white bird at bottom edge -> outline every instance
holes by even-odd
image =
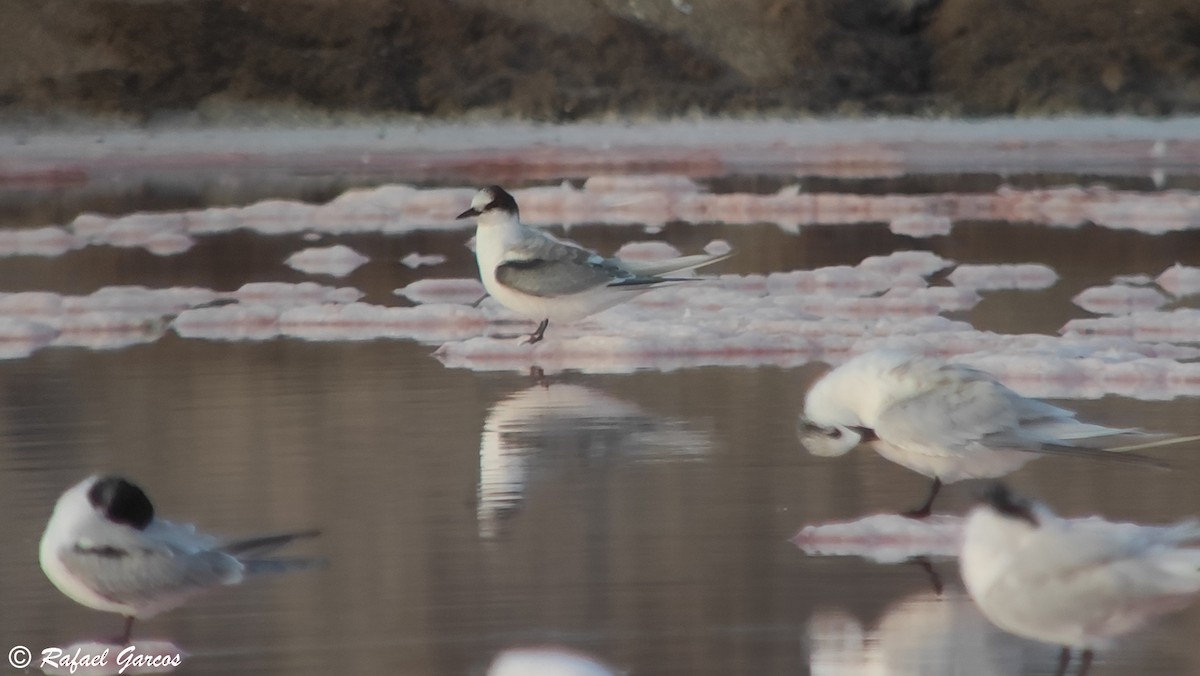
[[[241,583],[247,575],[312,568],[324,564],[320,559],[261,557],[295,540],[319,535],[315,530],[261,536],[223,543],[187,524],[178,524],[155,517],[153,505],[138,486],[119,476],[92,475],[66,491],[58,500],[40,542],[39,560],[44,573],[59,590],[76,602],[99,611],[118,613],[127,618],[118,643],[128,645],[134,619],[151,617],[177,606],[207,589]]]
[[[1057,675],[1065,674],[1074,648],[1082,651],[1081,676],[1088,672],[1096,649],[1106,647],[1115,637],[1135,630],[1157,616],[1180,609],[1191,603],[1200,591],[1200,548],[1182,546],[1200,540],[1200,521],[1189,521],[1170,526],[1146,526],[1095,519],[1061,519],[1045,506],[1019,496],[997,481],[983,493],[983,502],[968,514],[960,558],[960,572],[968,592],[986,617],[1002,629],[1022,637],[1062,646]]]

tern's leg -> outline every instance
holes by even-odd
[[[1059,658],[1058,667],[1055,673],[1055,676],[1065,676],[1071,659],[1071,651],[1069,647],[1064,646],[1061,650]]]
[[[911,559],[911,562],[919,566],[925,571],[929,578],[933,591],[939,597],[943,596],[944,586],[941,577],[937,571],[933,566],[929,558],[924,556]]]
[[[934,501],[940,490],[942,483],[939,478],[935,478],[931,486],[931,489],[926,500],[919,508],[903,513],[902,515],[909,518],[918,519],[923,519],[927,517],[931,514],[931,508]]]
[[[528,344],[535,344],[543,339],[544,333],[548,326],[549,321],[547,317],[541,321],[534,333],[529,336],[526,342]]]
[[[472,303],[471,303],[470,307],[474,308],[478,308],[482,302],[488,298],[489,294],[485,293]]]
[[[1090,649],[1083,651],[1081,658],[1081,667],[1079,672],[1079,676],[1086,676],[1089,670],[1095,653]]]
[[[131,644],[131,635],[133,623],[135,618],[132,616],[126,616],[122,633],[116,640],[117,643],[123,646],[127,646]]]

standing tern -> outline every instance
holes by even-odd
[[[1135,447],[1102,449],[1091,445],[1097,439],[1143,434],[1135,429],[1117,429],[1076,421],[1074,412],[1017,394],[988,374],[974,368],[901,351],[879,350],[860,354],[824,375],[809,391],[798,424],[798,438],[811,453],[822,456],[841,456],[860,444],[870,445],[883,457],[934,480],[925,503],[905,515],[917,518],[927,517],[942,484],[966,479],[995,478],[1008,474],[1041,454],[1105,458],[1149,465],[1160,465],[1147,457],[1125,452]],[[1193,440],[1180,438],[1141,445],[1136,448]]]
[[[151,502],[138,486],[119,476],[92,475],[66,491],[57,502],[40,543],[40,563],[49,580],[69,598],[90,608],[125,615],[126,621],[119,643],[128,645],[134,618],[148,618],[177,606],[207,589],[240,583],[246,575],[309,568],[321,563],[314,559],[259,558],[297,539],[317,536],[317,530],[262,536],[222,544],[186,524],[177,524],[156,518]]]
[[[1200,592],[1200,548],[1181,546],[1200,539],[1200,522],[1190,521],[1171,526],[1144,526],[1128,523],[1114,523],[1099,518],[1061,519],[1043,505],[1024,499],[997,482],[986,490],[983,503],[972,510],[965,523],[959,570],[968,592],[985,616],[1000,628],[1023,637],[1061,646],[1058,676],[1065,674],[1073,649],[1082,650],[1080,676],[1086,676],[1096,649],[1106,647],[1115,637],[1137,629],[1156,616],[1182,609]]]
[[[705,266],[729,257],[733,252],[717,255],[694,255],[654,262],[637,262],[605,257],[522,224],[515,198],[499,186],[491,186],[478,191],[468,208],[456,218],[477,217],[475,253],[483,284],[487,292],[508,309],[540,322],[535,332],[526,339],[528,343],[540,342],[550,322],[571,322],[616,305],[663,282],[687,281],[695,278],[674,278],[660,276]]]

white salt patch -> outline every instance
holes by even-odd
[[[291,255],[284,263],[292,268],[310,274],[325,274],[337,277],[345,276],[367,262],[369,258],[344,245],[334,245],[329,247],[317,247],[305,249]]]
[[[1152,193],[1137,193],[1095,188],[1090,190],[1089,198],[1082,208],[1088,219],[1107,227],[1136,230],[1151,234],[1162,234],[1168,232],[1193,229],[1200,225],[1200,194],[1186,191],[1171,191]]]
[[[889,276],[896,276],[906,274],[915,274],[925,278],[954,264],[951,260],[946,259],[927,251],[900,251],[884,256],[873,256],[865,258],[856,268]]]
[[[639,191],[646,192],[685,193],[700,192],[700,188],[693,180],[686,176],[666,174],[616,174],[612,175],[595,175],[584,181],[583,190],[594,193]]]
[[[315,206],[286,200],[262,200],[235,211],[236,218],[234,227],[243,228],[270,235],[301,233],[309,230],[325,232],[337,229],[315,221]]]
[[[396,295],[403,296],[416,303],[451,303],[469,305],[475,303],[487,294],[481,282],[475,279],[421,279],[394,291]]]
[[[15,359],[27,357],[39,348],[49,345],[56,339],[59,333],[55,327],[42,323],[7,317],[0,317],[0,359]]]
[[[589,656],[566,648],[550,646],[543,647],[531,647],[509,648],[499,654],[489,666],[486,676],[617,676],[618,672]]]
[[[724,255],[733,251],[733,247],[726,240],[720,239],[716,239],[709,242],[703,249],[705,253],[716,256]]]
[[[0,295],[0,316],[7,317],[39,318],[46,317],[57,317],[63,313],[63,298],[60,294],[49,292],[19,292]]]
[[[412,269],[416,269],[423,266],[433,266],[441,264],[447,260],[445,255],[437,254],[428,254],[428,255],[412,252],[401,258],[400,262],[404,265]]]
[[[876,514],[852,521],[806,525],[790,541],[810,556],[858,556],[877,563],[891,564],[922,557],[958,558],[961,547],[965,518],[951,515],[935,515],[919,520],[893,514]],[[1102,529],[1112,532],[1143,532],[1146,527],[1131,523],[1113,523],[1096,516],[1065,519],[1079,529]]]
[[[857,556],[879,563],[896,563],[920,557],[957,557],[961,544],[964,522],[963,517],[947,515],[935,515],[919,520],[893,514],[878,514],[847,522],[835,522],[804,526],[790,541],[810,556]]]
[[[128,248],[143,248],[156,255],[174,255],[190,249],[194,242],[187,234],[188,212],[166,212],[162,213],[136,213],[115,218],[109,218],[83,213],[73,221],[70,228],[76,236],[89,244],[100,244]]]
[[[1108,285],[1088,288],[1076,295],[1072,300],[1078,306],[1090,312],[1109,315],[1122,315],[1156,309],[1167,302],[1167,298],[1153,288],[1118,285]]]
[[[933,299],[918,296],[910,292],[906,292],[897,296],[886,294],[880,297],[854,298],[826,295],[809,295],[785,298],[786,307],[822,317],[835,317],[869,319],[884,317],[904,317],[936,314],[941,310]]]
[[[58,227],[45,227],[33,229],[8,229],[0,230],[0,256],[34,256],[55,257],[84,245],[84,241],[66,230]]]
[[[931,303],[937,306],[939,312],[953,312],[969,310],[981,301],[982,297],[973,289],[953,287],[926,287],[924,288],[894,288],[885,293],[883,298],[903,298],[916,303]]]
[[[948,235],[952,232],[953,221],[949,217],[926,214],[899,215],[892,219],[889,224],[890,231],[898,235],[904,235],[919,238]]]
[[[80,213],[67,227],[75,236],[84,240],[92,240],[101,238],[109,224],[115,219],[92,213]]]
[[[161,316],[141,313],[107,311],[109,312],[86,312],[64,316],[58,324],[59,334],[52,344],[58,347],[68,346],[83,347],[95,350],[118,349],[138,344],[152,343],[159,339],[166,331],[167,323]]]
[[[766,290],[773,295],[821,294],[840,297],[868,296],[884,292],[892,286],[894,278],[884,273],[845,266],[833,266],[818,269],[771,273],[766,279]]]
[[[151,289],[141,286],[108,286],[100,289],[87,296],[79,297],[63,297],[62,308],[66,313],[85,312],[128,313],[144,315],[164,315],[173,314],[186,309],[211,302],[219,298],[219,294],[211,290],[195,287],[173,287],[162,289]]]
[[[802,192],[792,185],[770,195],[701,193],[687,178],[669,177],[594,177],[583,191],[567,185],[535,187],[514,191],[526,223],[537,225],[595,222],[654,228],[671,221],[728,223],[735,224],[774,223],[790,233],[807,224],[890,223],[895,232],[918,236],[947,234],[953,222],[969,219],[1028,222],[1073,227],[1084,223],[1156,233],[1200,227],[1200,194],[1181,191],[1140,193],[1076,187],[1023,191],[1005,188],[991,194],[869,195]],[[473,226],[471,219],[454,219],[471,198],[475,189],[417,189],[410,186],[385,186],[367,190],[352,189],[323,206],[283,200],[268,200],[243,207],[179,212],[131,214],[114,219],[84,214],[73,221],[70,231],[88,243],[143,247],[159,255],[177,254],[193,245],[190,236],[245,228],[266,234],[376,232],[404,232],[433,229],[465,229]],[[53,233],[46,233],[46,252],[75,245]]]
[[[214,340],[267,340],[279,334],[278,323],[280,308],[266,305],[245,305],[236,303],[224,306],[192,309],[181,312],[172,323],[172,327],[180,337]]]
[[[1051,268],[1041,264],[983,264],[979,265],[965,264],[959,265],[949,274],[948,279],[954,286],[984,291],[993,290],[1039,290],[1051,287],[1058,281],[1058,274]]]
[[[1200,267],[1191,267],[1177,263],[1158,276],[1157,281],[1159,286],[1175,297],[1183,297],[1200,293]]]
[[[615,257],[625,260],[636,261],[654,261],[665,260],[681,256],[681,252],[673,246],[665,242],[659,241],[644,241],[640,242],[630,242],[625,244],[615,253]]]
[[[488,323],[481,310],[457,305],[424,305],[413,307],[386,307],[357,303],[295,307],[284,310],[278,319],[280,334],[314,341],[369,340],[380,338],[411,339],[421,342],[442,342],[479,336]]]
[[[1149,275],[1143,274],[1119,274],[1114,276],[1111,280],[1113,284],[1136,286],[1145,286],[1153,284],[1155,282],[1154,278]]]
[[[331,287],[309,282],[295,284],[279,282],[246,283],[228,296],[246,304],[261,304],[281,308],[327,303],[353,303],[365,295],[357,289],[349,287]]]
[[[1200,343],[1200,310],[1184,308],[1166,312],[1136,312],[1129,315],[1112,317],[1079,319],[1074,319],[1067,322],[1060,331],[1065,335],[1130,338],[1141,343],[1163,342],[1168,343]]]
[[[138,244],[153,254],[160,256],[168,256],[175,255],[188,251],[194,244],[194,240],[185,234],[169,232],[153,234],[146,241]]]

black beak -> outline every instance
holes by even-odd
[[[801,433],[819,433],[827,436],[831,434],[833,428],[824,427],[816,424],[805,418],[802,417],[798,419],[797,431]]]
[[[456,220],[465,218],[473,216],[477,216],[481,213],[478,209],[474,208],[470,208],[459,214],[456,218]]]

